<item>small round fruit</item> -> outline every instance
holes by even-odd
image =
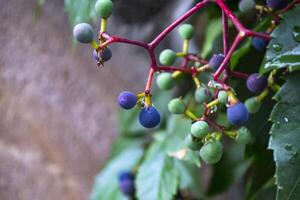
[[[160,73],[157,77],[156,81],[158,88],[162,89],[163,90],[168,90],[172,89],[175,84],[175,82],[171,74],[169,73]]]
[[[197,88],[195,92],[195,101],[198,103],[203,103],[208,101],[211,99],[211,95],[210,91],[207,88],[203,87],[199,87],[201,88]]]
[[[125,109],[129,109],[133,108],[136,104],[137,103],[137,99],[136,95],[130,92],[127,91],[123,91],[125,92],[120,93],[118,97],[118,102],[121,107]]]
[[[267,0],[266,3],[267,1],[267,6],[272,9],[275,10],[283,9],[283,8],[287,7],[288,3],[289,3],[288,0]]]
[[[81,24],[77,24],[73,29],[73,35],[76,40],[81,43],[89,43],[93,41],[94,31],[93,33],[93,29],[90,24],[84,23],[79,23]]]
[[[227,108],[227,117],[229,122],[235,126],[241,126],[245,124],[248,121],[249,117],[249,113],[247,109],[243,103],[237,103]]]
[[[225,57],[223,54],[215,54],[210,58],[209,63],[209,67],[214,70],[217,70],[219,68],[223,61]]]
[[[119,181],[128,180],[134,180],[134,175],[130,172],[132,171],[126,171],[128,170],[124,171],[121,171],[119,174],[118,179]]]
[[[190,24],[184,24],[180,26],[179,29],[179,34],[183,40],[184,39],[188,40],[191,39],[194,35],[195,31],[193,26]]]
[[[163,51],[162,51],[159,57],[159,60],[162,65],[172,65],[175,61],[176,57],[176,53],[173,50],[167,49]]]
[[[251,134],[249,130],[246,127],[242,127],[237,131],[237,135],[235,139],[237,143],[242,144],[248,144],[250,142],[252,137],[251,138]]]
[[[209,131],[209,127],[207,123],[204,121],[198,121],[194,123],[193,123],[191,127],[191,133],[194,137],[199,138],[203,138],[207,135]]]
[[[168,104],[168,107],[169,111],[175,114],[183,114],[185,112],[186,108],[186,107],[182,99],[180,98],[174,98],[176,99],[172,99]]]
[[[99,61],[99,59],[97,51],[94,49],[92,55],[93,59],[96,59],[94,60]]]
[[[259,93],[261,92],[267,87],[268,83],[268,78],[266,76],[260,75],[257,73],[250,75],[247,79],[246,85],[249,90],[250,91],[254,93]]]
[[[121,172],[119,176],[119,185],[120,189],[126,196],[130,196],[134,195],[134,177],[132,173],[128,171],[123,171],[125,172]]]
[[[214,164],[221,160],[222,154],[222,144],[218,141],[210,141],[203,146],[200,151],[200,156],[204,162],[205,161],[208,164]]]
[[[228,97],[228,93],[225,91],[220,91],[218,94],[218,100],[219,102],[224,104],[227,103]]]
[[[190,134],[188,134],[185,139],[185,143],[186,147],[190,149],[195,151],[200,149],[202,145],[201,142],[196,140],[196,138],[195,138]]]
[[[160,115],[158,111],[152,106],[148,107],[146,107],[142,109],[139,115],[139,120],[140,124],[146,128],[153,128],[157,126],[160,122]]]
[[[256,4],[254,0],[241,0],[239,3],[239,10],[244,13],[251,11],[255,9],[255,4]]]
[[[256,97],[251,97],[253,98],[250,98],[245,101],[245,105],[247,109],[250,114],[253,114],[258,112],[262,104]]]
[[[99,56],[102,60],[103,61],[105,62],[111,59],[112,55],[112,54],[111,50],[107,47],[102,51],[100,51],[100,55]]]
[[[95,10],[97,14],[103,18],[108,18],[112,13],[113,6],[113,2],[110,0],[98,0],[95,5]]]
[[[252,42],[252,46],[257,50],[261,52],[262,52],[266,50],[267,46],[269,43],[269,41],[262,38],[257,37],[253,37]]]

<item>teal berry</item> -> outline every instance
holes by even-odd
[[[190,39],[194,36],[195,32],[195,31],[194,27],[190,24],[184,24],[180,26],[179,29],[179,34],[183,40],[184,39],[188,40]]]
[[[162,65],[170,65],[174,64],[176,58],[176,54],[173,50],[167,49],[163,51],[162,51],[159,57],[159,60]]]
[[[186,107],[182,99],[180,98],[176,98],[172,100],[168,103],[168,107],[169,111],[175,114],[183,114],[185,112],[186,108]]]
[[[243,13],[245,13],[251,11],[255,9],[255,4],[256,4],[254,0],[242,0],[239,2],[239,6],[238,6],[240,11]]]
[[[200,141],[193,137],[193,135],[189,134],[188,134],[185,139],[185,146],[190,149],[194,151],[200,150],[200,149],[202,145]]]
[[[196,102],[201,104],[210,100],[211,99],[211,95],[210,91],[207,88],[203,87],[199,87],[201,88],[197,88],[195,92],[195,100]]]
[[[218,141],[210,141],[204,145],[201,149],[200,152],[200,156],[204,162],[205,161],[208,164],[214,164],[221,160],[222,154],[222,148],[223,150],[222,144]]]
[[[251,134],[249,130],[246,127],[242,127],[237,131],[237,135],[235,139],[237,143],[242,144],[248,144],[250,142],[252,137],[251,138]]]
[[[113,2],[110,0],[98,0],[95,5],[95,10],[97,14],[103,18],[105,18],[105,19],[109,17],[112,13],[113,6]]]
[[[250,98],[245,101],[245,105],[249,113],[253,114],[258,112],[261,107],[262,104],[261,101],[260,101],[255,97],[251,97],[253,98]]]
[[[225,91],[220,91],[218,94],[218,101],[221,103],[226,104],[228,99],[228,93]]]
[[[91,43],[93,40],[94,32],[92,26],[87,23],[79,23],[81,24],[77,24],[73,29],[73,35],[76,40],[81,43]]]
[[[175,84],[175,82],[171,74],[169,73],[160,73],[157,77],[156,81],[158,88],[162,89],[163,90],[168,90],[172,89]]]
[[[198,121],[194,123],[193,123],[191,127],[191,132],[194,137],[199,138],[203,138],[208,134],[209,130],[209,125],[204,121]]]

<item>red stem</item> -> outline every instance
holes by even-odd
[[[249,74],[244,73],[235,71],[231,71],[230,74],[232,76],[237,78],[246,79],[249,77]]]
[[[155,70],[151,67],[148,74],[148,77],[146,85],[145,90],[146,93],[150,93],[152,83]]]

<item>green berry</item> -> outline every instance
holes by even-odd
[[[240,11],[243,13],[245,13],[251,11],[255,9],[255,4],[256,4],[254,0],[242,0],[240,1],[238,6]]]
[[[249,113],[253,114],[254,113],[258,112],[262,104],[256,97],[251,97],[253,98],[250,98],[245,101],[245,105]]]
[[[89,43],[93,41],[93,36],[94,34],[93,29],[90,24],[84,23],[79,23],[81,24],[77,24],[73,29],[73,35],[76,40],[81,43]]]
[[[242,144],[248,144],[251,140],[251,134],[249,130],[245,127],[241,127],[237,132],[237,135],[235,139],[237,143]]]
[[[208,89],[203,87],[199,87],[201,88],[197,88],[195,92],[195,101],[198,103],[202,103],[207,102],[211,99],[211,95]]]
[[[158,87],[163,90],[168,90],[172,89],[175,83],[175,82],[171,74],[169,73],[160,73],[157,78],[156,81]]]
[[[187,40],[191,39],[194,35],[195,31],[193,26],[190,24],[184,24],[180,26],[179,29],[179,35],[180,35],[182,39],[187,39]]]
[[[218,94],[218,100],[219,102],[224,104],[227,103],[228,97],[228,93],[225,91],[220,91]]]
[[[205,161],[208,164],[214,164],[221,160],[222,154],[222,144],[218,141],[210,141],[203,146],[200,151],[200,156],[204,162]]]
[[[194,137],[199,138],[203,138],[207,135],[209,131],[209,127],[207,123],[204,121],[198,121],[194,123],[193,123],[191,127],[191,132]]]
[[[186,147],[190,149],[195,151],[200,149],[202,145],[200,141],[199,141],[190,134],[188,134],[185,139],[185,143]]]
[[[180,98],[176,98],[172,100],[171,100],[168,105],[168,107],[169,111],[175,114],[183,114],[185,111],[186,107],[182,99]]]
[[[159,60],[162,65],[172,65],[175,61],[176,57],[176,53],[173,50],[167,49],[163,51],[162,51],[159,57]]]
[[[113,6],[113,2],[110,0],[98,0],[95,5],[95,9],[97,14],[103,18],[108,18],[112,13]]]

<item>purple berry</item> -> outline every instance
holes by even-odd
[[[119,174],[119,178],[118,176],[120,190],[127,196],[133,196],[134,194],[134,189],[135,191],[134,184],[134,175],[129,171],[123,171]]]
[[[266,50],[266,48],[269,43],[269,41],[262,38],[257,37],[253,37],[252,44],[252,45],[256,50],[261,51],[261,52]]]
[[[160,122],[160,115],[158,111],[152,106],[150,106],[142,109],[139,115],[139,120],[140,124],[146,128],[153,128],[159,124]]]
[[[248,77],[246,84],[247,84],[247,88],[250,89],[248,90],[254,93],[259,93],[263,91],[267,86],[268,82],[268,80],[266,76],[260,75],[257,73],[255,73]]]
[[[283,8],[287,7],[288,3],[288,0],[267,0],[266,3],[267,1],[267,6],[272,9],[275,10],[283,9]]]
[[[223,61],[225,57],[223,54],[215,54],[210,58],[209,63],[209,67],[214,70],[217,70],[219,68]]]
[[[134,175],[129,171],[122,171],[120,172],[118,177],[119,181],[128,180],[134,180]]]
[[[99,61],[99,59],[97,51],[94,49],[92,55],[93,59],[96,59],[94,60]]]
[[[99,56],[102,60],[102,61],[106,62],[106,61],[110,60],[111,56],[112,58],[112,53],[110,49],[107,47],[102,51],[100,51],[100,55]]]
[[[129,109],[133,108],[136,104],[137,103],[137,99],[136,95],[130,92],[127,91],[123,91],[125,92],[120,93],[118,97],[118,102],[121,107],[125,109]]]
[[[247,109],[243,103],[237,103],[227,108],[227,115],[228,121],[232,124],[236,126],[241,126],[245,124],[248,120],[249,118],[249,114]]]

